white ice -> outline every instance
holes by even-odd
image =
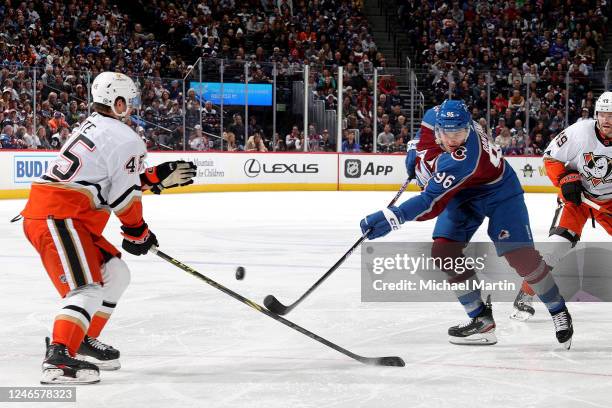
[[[447,343],[446,328],[466,319],[461,305],[449,303],[361,303],[360,298],[359,252],[355,254],[287,318],[352,351],[367,356],[399,355],[406,360],[406,368],[364,366],[253,310],[151,254],[142,257],[124,256],[132,271],[132,282],[101,338],[121,350],[123,367],[118,372],[102,372],[101,384],[78,387],[77,405],[84,407],[423,407],[610,407],[612,403],[612,321],[609,304],[571,304],[576,333],[571,351],[563,351],[557,345],[549,316],[539,302],[534,320],[522,324],[508,319],[511,303],[494,303],[499,344],[487,347],[461,347]],[[365,215],[381,208],[393,197],[393,192],[270,192],[145,196],[145,218],[158,237],[162,250],[259,304],[270,292],[287,304],[295,300],[359,238],[358,221]],[[23,208],[24,200],[0,201],[0,327],[0,386],[38,386],[44,346],[59,299],[36,253],[24,237],[20,223],[7,222]],[[555,207],[555,195],[529,194],[527,198],[535,238],[545,239]],[[388,240],[429,240],[433,223],[408,223]],[[585,227],[584,240],[610,240],[602,228]],[[119,225],[113,217],[105,236],[120,246]],[[247,269],[244,281],[235,281],[234,270],[241,264]],[[485,225],[477,234],[476,240],[487,241]]]

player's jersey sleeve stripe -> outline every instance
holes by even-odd
[[[120,203],[121,204],[128,198],[133,191],[141,192],[141,186],[139,185],[133,185],[125,191],[114,201],[110,204],[110,207],[114,210],[121,207]]]
[[[107,206],[105,205],[109,205],[102,195],[102,187],[98,184],[85,181],[76,181],[76,183],[85,186],[89,187],[93,187],[96,189],[97,193],[96,195],[101,204]]]

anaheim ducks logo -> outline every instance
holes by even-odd
[[[595,155],[592,153],[584,153],[583,158],[584,156],[585,165],[583,166],[583,170],[587,177],[586,178],[591,182],[594,187],[602,183],[612,183],[612,178],[610,177],[612,174],[612,159],[604,155]]]

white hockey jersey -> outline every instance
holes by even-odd
[[[544,154],[544,158],[551,158],[564,163],[566,168],[578,171],[581,175],[583,187],[593,197],[603,200],[612,199],[612,140],[604,138],[596,128],[596,121],[593,119],[578,122],[570,126],[561,132],[551,141]]]
[[[50,165],[46,173],[32,186],[29,200],[22,214],[25,218],[42,219],[51,216],[62,219],[69,218],[81,220],[94,234],[101,234],[112,210],[120,218],[123,224],[129,226],[136,225],[142,221],[141,190],[140,174],[144,169],[144,160],[146,156],[146,146],[140,137],[128,126],[120,121],[94,112],[73,133],[63,146],[58,156]]]

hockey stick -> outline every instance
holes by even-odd
[[[592,208],[598,211],[601,211],[601,207],[597,204],[589,199],[583,194],[581,194],[581,196],[582,202],[583,202]]]
[[[235,299],[241,302],[283,324],[351,358],[367,365],[404,367],[405,363],[401,358],[396,356],[384,357],[364,357],[351,352],[321,337],[282,317],[275,315],[260,305],[227,288],[190,267],[164,253],[154,246],[149,250],[159,257],[212,286]]]
[[[268,310],[279,315],[284,315],[288,313],[306,298],[340,266],[346,261],[358,246],[360,246],[365,240],[370,230],[363,234],[351,248],[321,277],[298,299],[292,304],[288,306],[285,306],[272,295],[268,295],[264,300],[264,304]],[[412,178],[408,178],[394,197],[389,204],[388,208],[394,205],[412,180]]]
[[[583,194],[581,196],[582,202],[594,209],[610,216],[612,216],[612,213],[604,210],[602,210],[601,206],[589,199]]]

